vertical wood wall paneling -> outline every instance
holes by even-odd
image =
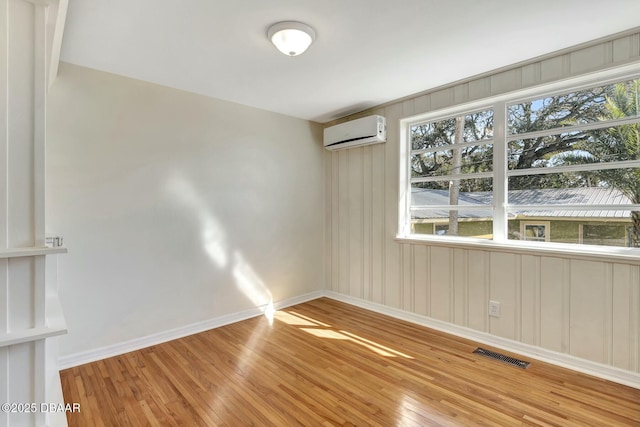
[[[348,255],[349,262],[348,269],[348,278],[349,294],[361,298],[363,297],[363,261],[362,257],[363,251],[363,239],[362,235],[363,227],[363,213],[364,197],[362,184],[363,168],[363,147],[346,150],[348,161],[348,239],[348,246],[349,250]]]
[[[504,70],[365,112],[358,115],[380,114],[388,118],[388,143],[352,150],[348,160],[342,153],[331,153],[330,211],[331,216],[331,289],[368,300],[513,339],[554,351],[563,352],[640,373],[640,266],[621,263],[589,262],[554,256],[518,255],[471,249],[456,249],[418,244],[400,244],[396,242],[398,205],[399,119],[510,91],[529,87],[640,60],[640,32]],[[488,299],[501,301],[502,316],[498,319],[488,317]],[[364,180],[356,190],[352,172]],[[359,279],[363,286],[351,289],[353,277]],[[349,171],[355,162],[358,172]]]
[[[363,166],[362,181],[363,203],[362,240],[362,248],[363,270],[362,274],[363,290],[363,298],[366,300],[371,300],[372,292],[372,283],[371,279],[372,269],[372,188],[371,184],[372,180],[372,146],[368,146],[363,148]]]
[[[451,88],[445,88],[430,94],[431,108],[435,110],[449,106],[454,105],[454,90]]]
[[[400,245],[401,257],[400,282],[400,300],[401,304],[400,308],[407,311],[413,311],[413,291],[412,287],[413,283],[412,260],[412,255],[413,249],[412,245]]]
[[[349,154],[348,150],[341,150],[336,153],[338,158],[340,179],[338,191],[339,201],[338,223],[339,237],[339,271],[338,290],[342,293],[348,294],[350,289],[349,283],[350,271],[349,273],[350,262],[349,258],[350,252],[350,246],[349,237],[350,233],[349,214],[349,171],[348,166]]]
[[[534,298],[534,315],[533,319],[534,325],[534,340],[533,344],[537,346],[541,345],[541,300],[541,280],[540,276],[541,262],[541,257],[535,257],[534,260],[535,265]]]
[[[402,309],[412,312],[415,312],[414,265],[414,245],[401,245],[402,269],[402,284],[401,295]],[[413,98],[402,102],[402,111],[401,115],[396,122],[402,117],[409,117],[415,114],[415,103]],[[397,175],[399,177],[400,171],[399,167],[400,159],[399,155],[400,149],[400,141],[398,138],[401,131],[396,126],[394,135],[395,143],[395,149],[397,160],[396,164],[398,168]],[[396,193],[399,191],[399,178],[398,179],[398,185]],[[396,230],[397,228],[397,218],[396,220]],[[397,215],[397,206],[396,208],[396,217]]]
[[[522,255],[516,256],[515,275],[515,281],[514,285],[515,289],[514,302],[515,333],[514,338],[518,341],[522,341],[522,331],[523,327],[522,318],[522,307],[523,303],[522,298]]]
[[[535,345],[535,339],[536,333],[535,329],[536,321],[536,289],[537,273],[535,261],[536,257],[529,255],[524,255],[520,257],[521,266],[520,273],[521,292],[520,295],[520,315],[518,316],[520,323],[520,340],[525,343]]]
[[[467,263],[468,275],[468,297],[466,309],[468,318],[466,326],[476,330],[486,332],[488,327],[488,321],[487,302],[489,299],[489,290],[488,252],[477,250],[469,250]]]
[[[418,314],[427,316],[429,312],[428,307],[428,287],[427,283],[428,271],[428,258],[427,247],[424,245],[414,245],[413,252],[413,278],[414,300],[414,311]]]
[[[384,170],[385,160],[385,144],[377,144],[371,147],[372,155],[372,162],[371,197],[372,201],[371,224],[371,258],[372,256],[371,282],[372,294],[371,301],[382,304],[384,301],[384,281],[385,275],[384,270],[385,266],[384,255],[386,238],[385,237],[385,213],[384,182],[385,174]]]
[[[509,339],[515,339],[516,335],[516,312],[515,308],[516,300],[516,288],[519,287],[519,279],[516,265],[517,255],[499,252],[493,252],[490,256],[490,260],[491,264],[490,269],[491,273],[490,278],[490,300],[498,301],[501,306],[500,318],[490,317],[489,322],[489,333]],[[485,305],[488,305],[488,301],[484,301]]]
[[[610,42],[588,47],[569,53],[571,73],[574,74],[600,69],[607,64],[612,62],[612,42]]]
[[[469,93],[469,83],[467,82],[453,87],[453,95],[455,104],[460,104],[468,102],[470,100]]]
[[[451,300],[453,317],[453,322],[458,325],[467,326],[468,322],[468,302],[469,284],[468,282],[469,276],[468,257],[469,251],[458,248],[454,250],[454,260],[451,264],[453,279],[453,283]]]
[[[603,363],[607,363],[604,347],[606,340],[605,320],[606,314],[605,306],[607,297],[606,292],[606,268],[604,263],[572,260],[570,271],[570,314],[569,349],[566,351],[575,356]],[[585,286],[588,282],[590,286]]]
[[[423,95],[416,98],[415,97],[414,104],[414,112],[415,114],[419,114],[424,113],[430,110],[430,96],[428,95]]]
[[[630,329],[629,333],[630,351],[629,358],[631,371],[640,372],[640,266],[634,266],[631,273],[632,281],[631,279],[630,306]]]
[[[333,254],[338,245],[334,248],[333,238],[334,228],[332,224],[333,214],[333,210],[335,206],[333,202],[333,186],[334,180],[332,166],[332,157],[329,151],[325,150],[324,154],[325,158],[325,256],[325,288],[333,291],[333,266],[335,265],[333,261]]]
[[[606,364],[613,365],[613,305],[613,270],[614,264],[608,263],[603,263],[604,271],[604,281],[603,286],[604,298],[602,302],[604,306],[603,309],[603,331],[604,335],[603,344],[603,355]]]
[[[384,239],[385,247],[384,304],[396,308],[401,308],[400,289],[399,283],[401,263],[401,247],[394,239],[397,232],[399,175],[399,143],[398,139],[399,131],[399,121],[403,114],[402,102],[385,108],[385,114],[387,121],[387,142],[383,144],[385,151],[385,180],[384,184],[385,206],[385,232]],[[395,286],[386,286],[391,283],[395,283]]]
[[[623,62],[628,60],[634,56],[633,49],[633,44],[632,37],[627,37],[619,39],[612,41],[612,62],[615,63]]]
[[[562,352],[563,301],[564,277],[564,261],[558,258],[542,257],[540,263],[540,345],[545,348],[555,351]]]
[[[522,80],[521,77],[521,69],[511,69],[495,74],[490,77],[490,85],[492,93],[490,94],[495,95],[516,90],[520,88]]]
[[[470,100],[477,100],[485,98],[490,96],[491,90],[490,79],[485,77],[473,80],[468,83],[468,93]]]
[[[571,354],[571,339],[572,295],[572,261],[568,259],[564,259],[562,273],[563,271],[562,288],[562,308],[561,315],[562,313],[561,330],[561,347],[563,352]]]
[[[611,328],[611,342],[612,360],[609,362],[614,366],[619,368],[628,370],[632,369],[630,355],[632,354],[631,341],[633,326],[632,319],[633,299],[628,297],[633,294],[632,272],[636,267],[620,264],[614,264],[612,273]]]
[[[564,70],[563,65],[564,61],[562,56],[558,56],[543,60],[540,64],[541,68],[540,73],[541,78],[541,82],[549,82],[559,80],[564,76]]]
[[[451,302],[451,290],[453,286],[452,268],[453,258],[453,249],[445,247],[433,246],[430,251],[431,253],[430,270],[429,274],[430,278],[430,293],[429,297],[430,309],[430,316],[436,319],[449,322],[452,322]]]
[[[332,178],[331,187],[331,246],[331,284],[330,289],[334,291],[339,291],[340,275],[341,264],[340,259],[341,247],[339,222],[340,214],[340,203],[339,190],[340,186],[339,163],[339,157],[337,153],[329,152],[331,167],[331,174]]]

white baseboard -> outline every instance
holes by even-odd
[[[558,352],[553,351],[471,329],[424,316],[331,291],[324,291],[324,296],[349,304],[382,314],[471,340],[545,362],[556,365],[621,384],[635,388],[640,390],[640,374]]]
[[[489,334],[446,322],[331,291],[324,290],[310,293],[274,303],[274,309],[280,309],[316,299],[323,296],[369,310],[474,341],[490,346],[563,367],[621,384],[640,389],[640,373],[636,373],[580,358]],[[257,307],[247,310],[231,314],[116,344],[59,358],[58,365],[61,370],[119,355],[226,325],[264,314],[264,307]]]
[[[61,370],[119,355],[173,340],[223,326],[258,316],[264,313],[266,307],[257,307],[247,310],[230,314],[161,332],[88,351],[65,356],[58,358],[58,368]],[[284,308],[319,298],[325,294],[321,290],[273,303],[275,310]]]

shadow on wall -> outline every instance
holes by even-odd
[[[226,270],[230,271],[237,288],[257,307],[261,309],[272,325],[274,312],[272,295],[269,289],[252,267],[245,259],[241,251],[229,247],[225,231],[216,217],[206,205],[204,201],[196,192],[193,186],[183,177],[176,174],[167,183],[167,192],[173,197],[181,202],[188,212],[196,216],[199,224],[201,241],[203,249],[215,266],[221,270]]]

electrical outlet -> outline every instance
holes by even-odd
[[[498,318],[499,316],[500,318],[500,302],[496,301],[489,301],[489,316]]]

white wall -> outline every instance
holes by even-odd
[[[47,158],[47,232],[62,235],[69,252],[59,259],[59,290],[70,333],[60,341],[61,357],[86,352],[266,304],[271,296],[275,302],[324,288],[324,235],[325,215],[324,168],[320,126],[310,122],[62,63],[59,75],[49,94]]]
[[[640,262],[565,257],[526,252],[481,250],[397,241],[399,172],[399,120],[414,115],[595,71],[640,61],[640,32],[632,33],[565,52],[410,98],[359,114],[363,116],[374,113],[386,116],[388,125],[388,143],[326,154],[327,204],[327,288],[334,292],[495,336],[636,373],[640,371]],[[502,316],[498,319],[488,317],[487,306],[489,298],[502,302]]]

